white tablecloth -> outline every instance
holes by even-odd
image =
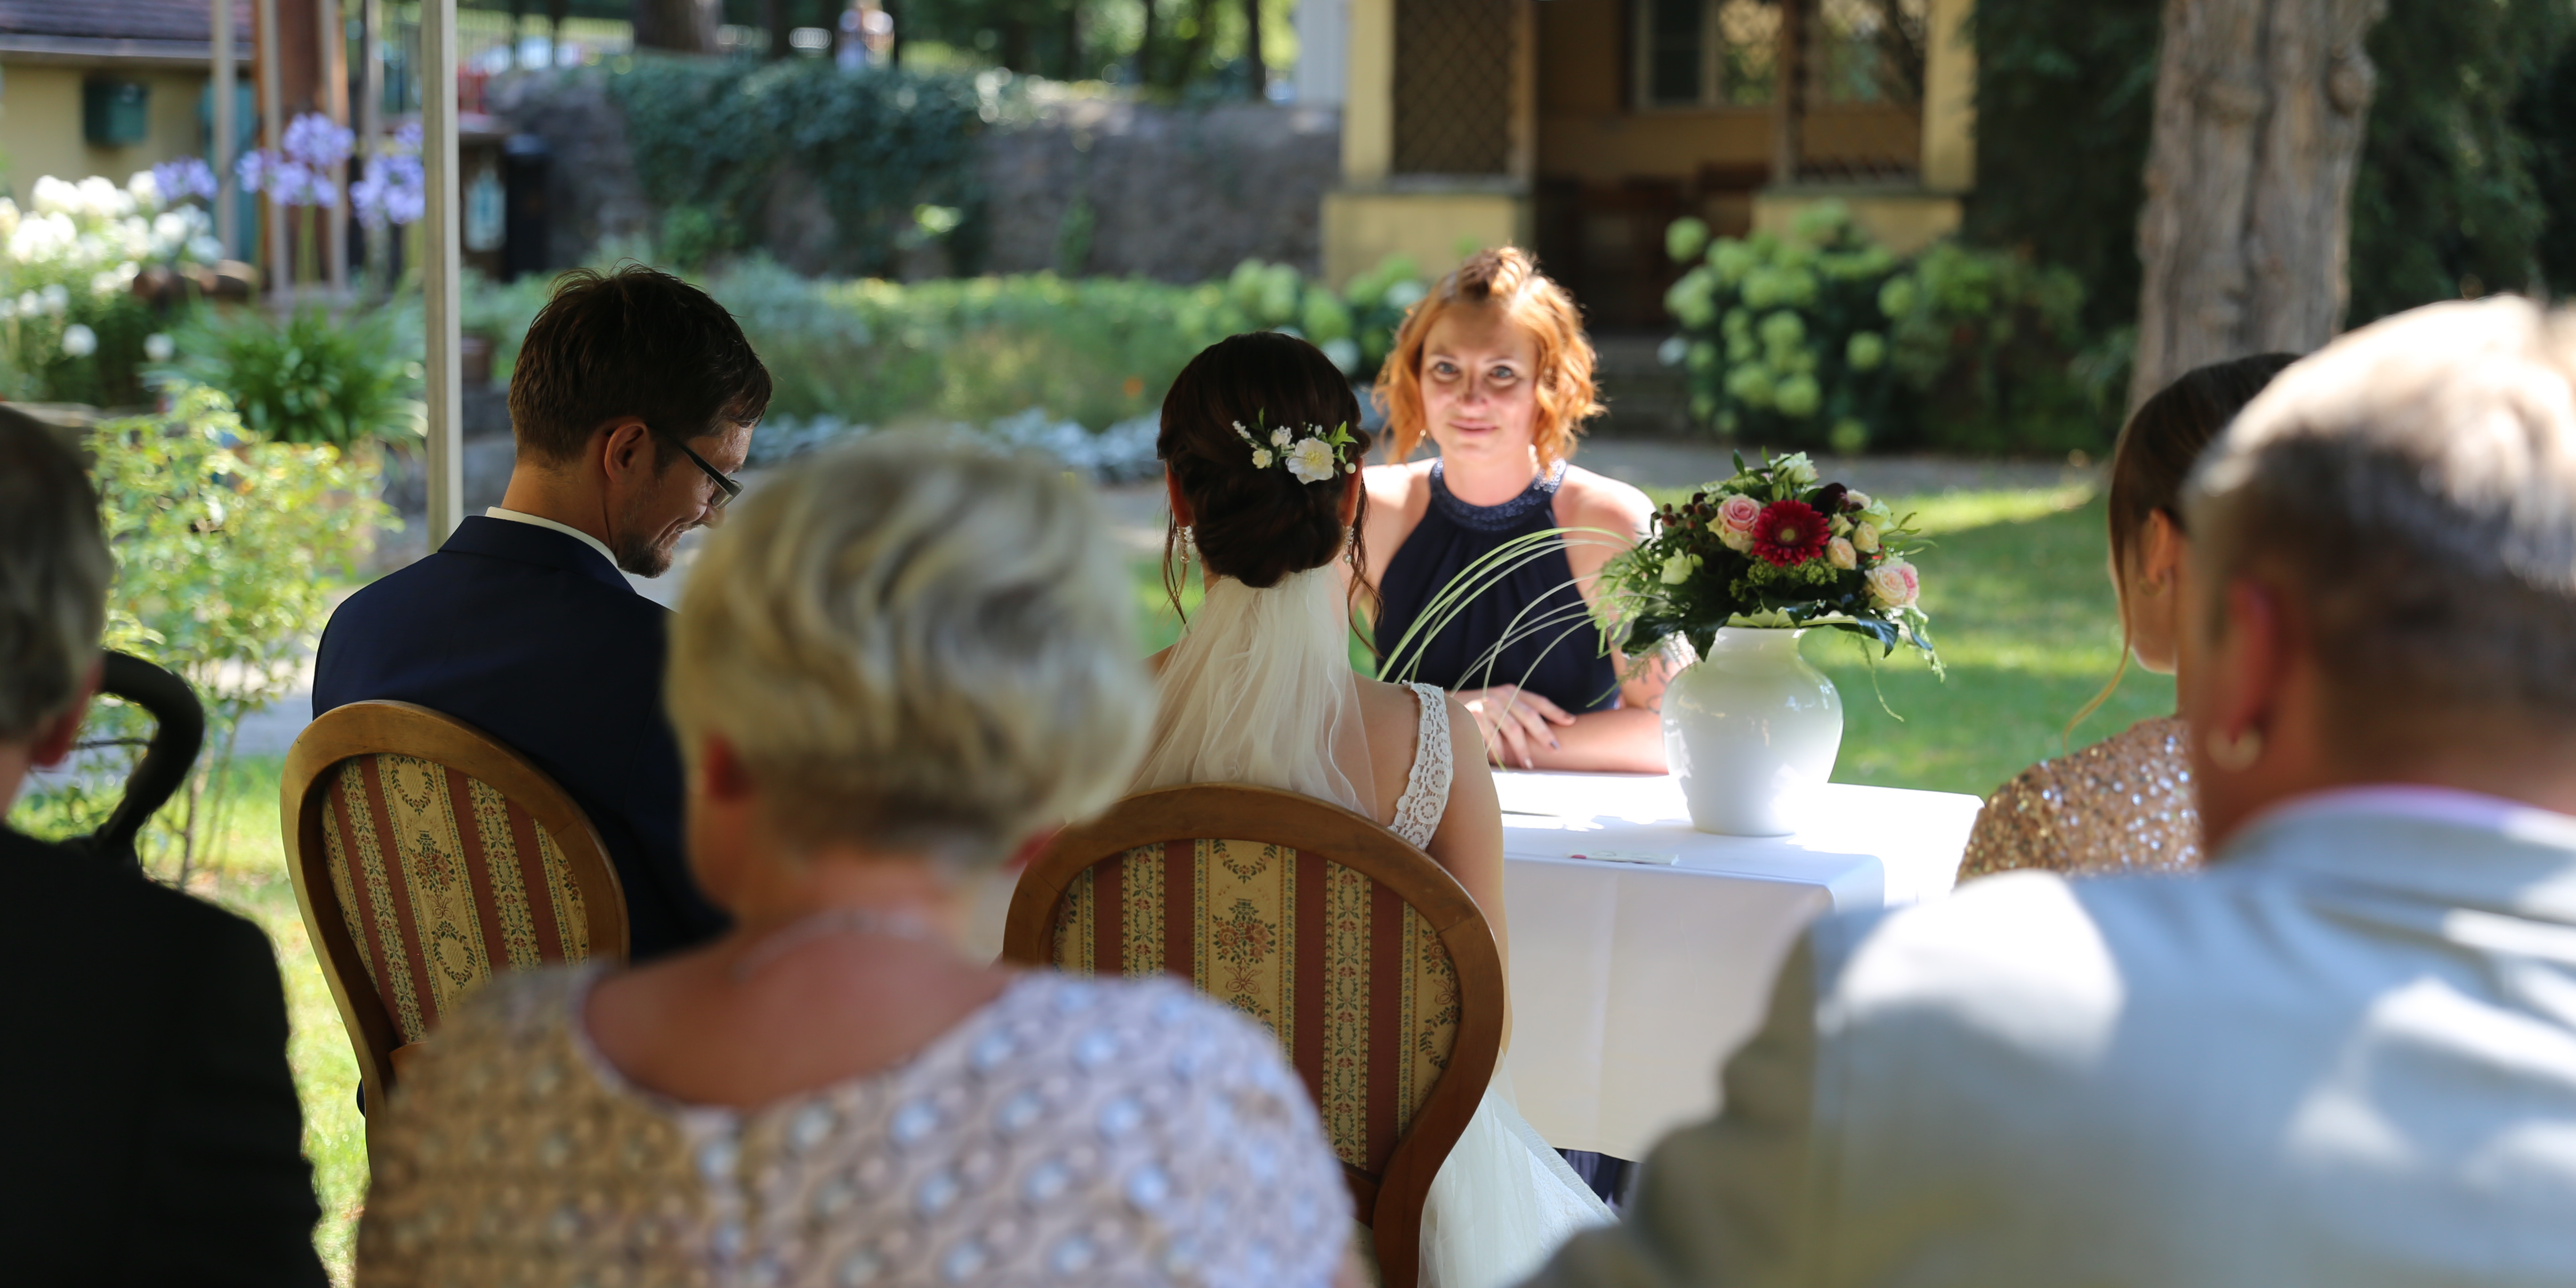
[[[1811,829],[1795,836],[1763,839],[1713,836],[1691,830],[1678,786],[1667,777],[1506,772],[1495,775],[1505,813],[1505,871],[1515,1031],[1508,1064],[1522,1114],[1552,1145],[1636,1159],[1663,1133],[1715,1111],[1719,1062],[1756,1029],[1777,969],[1800,930],[1819,914],[1913,902],[1949,891],[1981,801],[1974,796],[1840,785],[1825,788]],[[1574,857],[1601,852],[1676,856],[1670,867]]]

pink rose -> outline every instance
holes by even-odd
[[[1902,559],[1890,559],[1866,573],[1866,580],[1874,601],[1884,607],[1899,608],[1913,605],[1919,597],[1919,579],[1914,567]]]
[[[1751,496],[1733,495],[1725,498],[1718,504],[1714,525],[1722,532],[1738,534],[1750,538],[1765,507]]]
[[[1857,566],[1857,553],[1851,541],[1837,536],[1828,542],[1826,552],[1829,561],[1836,569],[1851,570]]]

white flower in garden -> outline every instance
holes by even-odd
[[[1255,446],[1252,457],[1253,463],[1256,469],[1267,469],[1273,464],[1275,457],[1269,449]]]
[[[58,283],[44,286],[40,293],[42,306],[48,314],[59,316],[67,310],[69,302],[68,288]]]
[[[95,332],[85,324],[74,323],[66,327],[61,338],[61,347],[65,356],[73,358],[86,358],[97,350],[97,338]]]
[[[1856,525],[1852,530],[1851,541],[1855,548],[1862,553],[1877,553],[1881,546],[1880,530],[1875,524],[1865,521]]]
[[[1330,479],[1339,472],[1339,464],[1333,446],[1321,438],[1311,437],[1299,441],[1286,452],[1286,468],[1302,482],[1311,483]]]
[[[1829,541],[1826,550],[1827,559],[1835,568],[1843,570],[1852,570],[1857,567],[1858,559],[1853,542],[1841,537],[1835,537]]]
[[[91,295],[102,297],[118,294],[123,288],[126,280],[113,270],[106,270],[93,275],[89,283]]]
[[[13,299],[0,296],[0,322],[12,320],[17,316],[17,302]]]
[[[1668,586],[1677,586],[1686,583],[1702,562],[1700,556],[1685,553],[1674,556],[1663,563],[1660,575],[1661,583]]]
[[[157,209],[169,203],[157,176],[153,170],[145,170],[132,173],[126,185],[127,194],[138,206],[148,209]]]
[[[32,189],[31,202],[32,209],[41,214],[69,213],[80,200],[76,186],[49,175],[38,177]]]
[[[42,309],[42,302],[37,292],[31,290],[23,293],[16,301],[16,311],[18,315],[31,317],[40,313]]]
[[[1913,566],[1901,559],[1891,559],[1870,570],[1865,577],[1874,602],[1884,607],[1899,608],[1913,605],[1919,597],[1919,578]]]
[[[169,335],[157,332],[147,336],[143,343],[143,351],[147,360],[156,363],[169,362],[175,354],[175,343]]]

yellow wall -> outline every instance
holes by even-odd
[[[1974,0],[1931,0],[1928,16],[1925,119],[1920,170],[1924,187],[1936,192],[1963,193],[1973,188],[1975,180],[1975,90],[1976,56],[1968,27]]]
[[[1375,183],[1391,171],[1393,146],[1394,0],[1349,0],[1345,103],[1343,107],[1343,179],[1349,183]]]
[[[1855,222],[1895,254],[1909,254],[1958,229],[1963,207],[1958,197],[1911,191],[1879,191],[1811,186],[1793,189],[1769,188],[1753,196],[1753,231],[1787,235],[1802,212],[1826,201],[1839,201],[1852,211]]]
[[[1527,197],[1499,189],[1491,191],[1396,191],[1340,190],[1324,197],[1322,233],[1325,250],[1325,280],[1337,286],[1395,254],[1410,255],[1426,278],[1435,278],[1457,266],[1467,252],[1488,247],[1529,244],[1530,208]]]
[[[208,75],[201,71],[94,69],[70,66],[0,62],[0,153],[5,153],[7,188],[20,203],[26,201],[38,177],[49,175],[69,181],[100,174],[122,184],[131,174],[172,158],[202,154],[196,107]],[[149,86],[147,138],[140,144],[120,148],[89,147],[83,133],[82,84],[92,74],[139,81]]]

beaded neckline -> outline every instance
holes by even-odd
[[[1430,471],[1431,504],[1446,518],[1460,527],[1487,532],[1503,531],[1520,526],[1530,514],[1550,508],[1567,470],[1567,462],[1560,460],[1517,496],[1496,505],[1478,506],[1457,498],[1446,486],[1443,463],[1435,460]]]

